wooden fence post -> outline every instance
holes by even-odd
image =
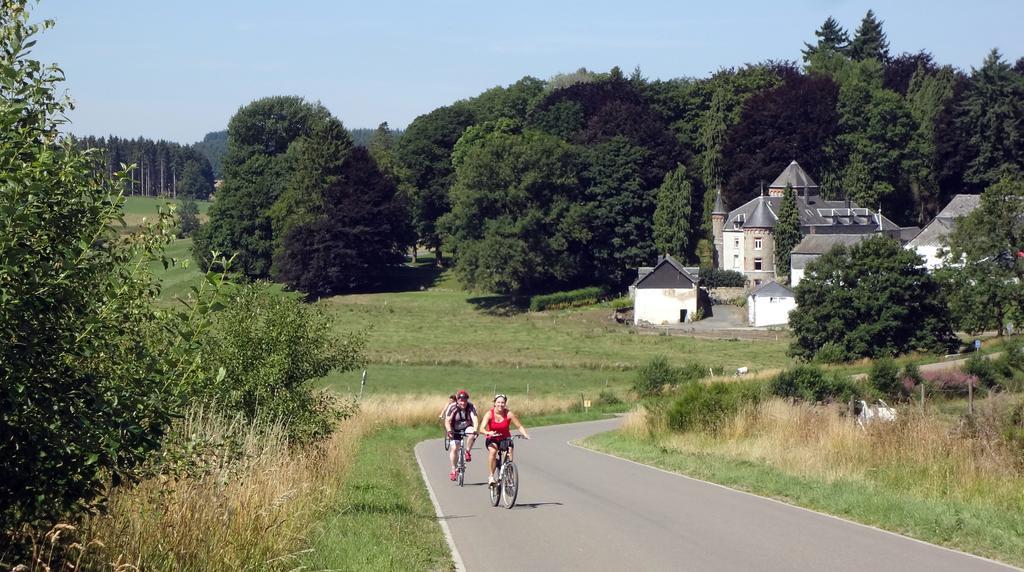
[[[968,413],[972,416],[974,412],[973,401],[973,381],[969,380],[968,387],[969,394]]]

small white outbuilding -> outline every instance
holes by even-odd
[[[651,271],[637,281],[634,287],[634,324],[646,323],[654,325],[660,325],[682,323],[695,320],[697,309],[701,306],[702,291],[699,287],[696,271],[692,272],[685,268],[670,256],[664,256]]]
[[[784,325],[788,324],[788,318],[790,311],[796,307],[795,295],[792,290],[774,281],[770,281],[756,288],[747,297],[748,317],[750,325],[757,327],[767,326]]]

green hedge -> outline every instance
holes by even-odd
[[[595,286],[575,290],[534,296],[530,298],[530,311],[539,311],[589,305],[599,302],[604,296],[604,290],[600,287]]]
[[[747,280],[745,275],[737,271],[714,268],[700,268],[700,275],[701,285],[707,288],[728,287],[745,287]]]

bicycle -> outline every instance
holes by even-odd
[[[464,481],[466,466],[465,452],[464,447],[465,442],[469,435],[473,434],[473,431],[467,431],[461,434],[460,438],[452,438],[451,440],[455,443],[456,451],[456,479],[458,486],[462,487],[464,485]],[[446,440],[448,438],[446,432]]]
[[[496,507],[501,502],[507,509],[511,509],[515,504],[518,492],[519,481],[518,469],[509,456],[513,438],[520,439],[525,437],[517,434],[510,438],[505,438],[498,442],[498,448],[495,471],[497,476],[493,485],[489,487],[490,497],[492,505]]]

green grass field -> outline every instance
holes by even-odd
[[[173,203],[180,207],[182,200],[135,196],[127,196],[125,200],[123,211],[125,223],[128,229],[136,228],[142,224],[144,218],[150,221],[155,219],[159,208],[166,208],[167,203]],[[200,214],[200,221],[205,223],[211,201],[196,201]]]

